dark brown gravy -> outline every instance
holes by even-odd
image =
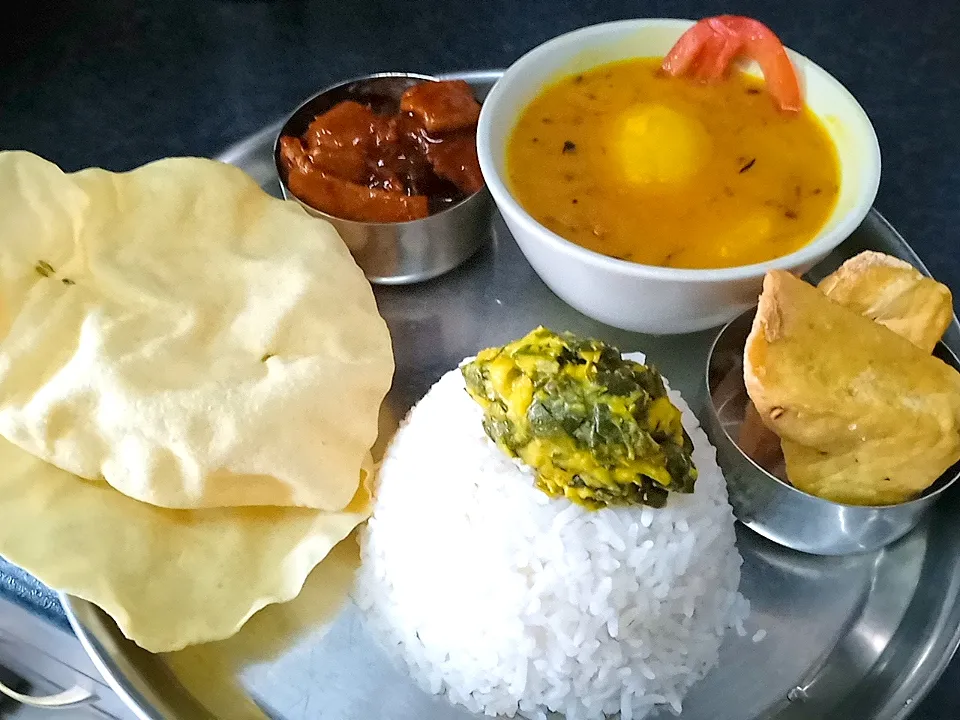
[[[289,189],[299,198],[316,209],[343,219],[374,222],[399,222],[417,219],[441,211],[484,187],[476,150],[476,125],[480,107],[465,81],[423,82],[408,89],[399,100],[385,96],[367,95],[362,103],[346,99],[315,118],[300,137],[284,136],[280,138],[280,156]]]

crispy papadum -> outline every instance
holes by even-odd
[[[164,652],[232,636],[255,612],[269,604],[288,601],[298,595],[308,573],[370,513],[371,497],[368,482],[360,483],[351,502],[343,511],[332,512],[303,508],[226,508],[174,510],[155,507],[127,497],[105,483],[84,480],[44,462],[0,438],[0,494],[5,512],[0,527],[0,555],[30,572],[46,584],[95,603],[111,615],[126,636],[151,652]],[[372,470],[369,457],[364,460],[367,476]],[[323,563],[315,572],[324,573]]]
[[[222,163],[194,158],[165,159],[121,175],[94,168],[70,174],[27,152],[0,152],[0,435],[27,452],[92,482],[101,479],[128,496],[157,506],[182,509],[243,506],[302,506],[334,511],[344,508],[356,493],[363,460],[377,437],[378,410],[393,378],[391,340],[366,280],[331,224],[307,215],[297,204],[271,198],[243,171]]]
[[[932,484],[943,472],[960,459],[960,373],[887,328],[827,298],[822,292],[784,271],[770,271],[765,278],[757,314],[745,347],[744,374],[747,390],[765,423],[781,438],[790,481],[801,490],[838,502],[862,505],[886,505],[912,499]]]
[[[883,325],[929,353],[941,338],[953,317],[952,294],[946,286],[924,275],[911,265],[897,258],[874,251],[865,251],[848,260],[837,270],[819,283],[818,288],[832,300]]]

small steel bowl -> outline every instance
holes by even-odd
[[[486,187],[455,204],[427,217],[407,222],[385,223],[345,220],[315,209],[299,199],[287,188],[285,171],[280,161],[279,142],[284,135],[302,136],[315,117],[342,101],[350,99],[370,103],[378,113],[396,111],[396,105],[391,108],[382,107],[385,98],[397,104],[405,89],[425,81],[438,81],[436,77],[412,73],[378,73],[349,80],[327,88],[300,105],[285,122],[275,142],[274,155],[276,169],[284,198],[296,201],[311,215],[328,221],[336,228],[369,281],[378,284],[406,284],[424,281],[448,272],[472,256],[491,237],[492,200]]]
[[[745,344],[756,310],[751,309],[726,325],[718,335],[709,353],[706,374],[707,397],[704,430],[717,449],[718,461],[725,474],[731,505],[739,521],[759,534],[778,544],[806,553],[832,556],[856,554],[879,549],[902,537],[917,525],[925,513],[960,474],[960,463],[953,466],[917,499],[891,506],[855,506],[833,502],[804,492],[777,477],[770,458],[757,462],[737,442],[749,401],[743,378],[743,356]],[[960,371],[960,361],[943,343],[939,343],[933,354]]]

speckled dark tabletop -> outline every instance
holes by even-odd
[[[906,237],[938,278],[960,291],[960,258],[956,233],[960,222],[960,49],[960,3],[941,0],[829,0],[794,2],[779,0],[700,1],[598,0],[450,0],[431,4],[401,0],[341,0],[337,2],[210,0],[36,0],[0,24],[0,147],[29,149],[71,170],[94,164],[119,171],[168,155],[211,155],[290,111],[304,97],[333,80],[378,69],[444,71],[507,66],[522,53],[550,37],[586,24],[629,17],[697,17],[728,12],[753,15],[769,23],[787,44],[817,61],[850,89],[873,119],[883,151],[884,173],[876,206]],[[0,558],[0,592],[60,625],[66,621],[52,592]],[[930,696],[913,714],[917,720],[953,720],[960,717],[960,661],[955,661]]]

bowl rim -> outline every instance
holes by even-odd
[[[279,156],[280,139],[287,134],[287,130],[294,119],[298,117],[305,108],[319,98],[343,87],[354,83],[383,78],[411,78],[423,81],[438,82],[444,80],[442,76],[416,72],[384,71],[361,75],[338,81],[309,96],[296,105],[294,110],[288,114],[282,123],[273,144],[273,152],[274,168],[284,199],[293,200],[310,213],[316,213],[322,219],[360,228],[369,227],[404,228],[426,222],[432,218],[444,216],[465,204],[489,189],[486,180],[483,188],[444,208],[438,212],[429,214],[425,217],[406,221],[386,222],[353,220],[339,217],[314,207],[300,198],[288,187],[283,174]]]
[[[902,502],[884,505],[857,505],[834,501],[805,491],[779,478],[764,468],[742,449],[740,445],[721,423],[716,423],[723,435],[736,451],[741,461],[745,461],[768,480],[775,482],[780,486],[801,496],[830,506],[844,508],[853,511],[890,511],[898,508],[930,504],[953,485],[960,477],[960,460],[947,468],[931,485],[935,484],[952,470],[952,476],[931,492],[925,492],[914,498]],[[731,327],[749,315],[756,313],[757,308],[753,307],[739,314],[720,329],[711,344],[707,356],[704,373],[707,409],[713,417],[719,418],[710,383],[710,371],[718,344]],[[960,358],[941,338],[935,346],[946,352],[953,361],[954,369],[960,368]]]
[[[816,262],[851,235],[862,222],[872,206],[878,192],[881,173],[881,155],[876,131],[862,106],[839,80],[804,55],[786,48],[795,64],[802,60],[806,72],[816,73],[836,90],[860,117],[867,132],[864,142],[871,152],[867,162],[863,166],[868,172],[857,203],[845,213],[831,231],[819,233],[805,245],[792,253],[758,263],[722,268],[673,268],[644,264],[607,256],[576,244],[553,232],[533,218],[513,196],[497,169],[491,137],[494,118],[505,89],[514,78],[522,75],[530,63],[553,54],[578,40],[590,40],[579,44],[578,51],[599,44],[610,33],[627,28],[640,29],[659,26],[678,30],[678,35],[694,24],[694,20],[674,18],[636,18],[589,25],[557,36],[533,48],[514,62],[492,88],[482,106],[477,131],[478,156],[486,184],[502,213],[516,220],[531,237],[570,258],[623,275],[668,281],[732,281],[756,278],[772,269],[793,268]],[[517,120],[513,117],[510,133]]]

